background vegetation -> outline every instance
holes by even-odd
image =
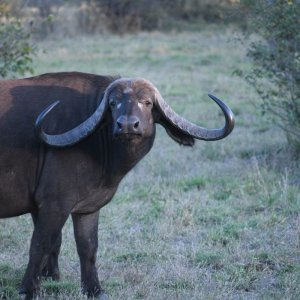
[[[100,215],[98,265],[100,280],[112,299],[297,299],[300,292],[300,170],[299,161],[286,147],[291,143],[275,123],[265,118],[256,104],[263,103],[254,86],[249,85],[243,77],[234,75],[237,69],[244,75],[253,72],[253,56],[247,51],[265,39],[264,45],[270,44],[264,33],[248,35],[243,45],[237,41],[245,28],[251,29],[249,22],[227,24],[215,22],[203,22],[203,17],[190,16],[187,23],[176,24],[166,31],[139,32],[136,27],[128,33],[111,34],[108,27],[90,27],[89,34],[73,34],[76,28],[75,16],[86,12],[91,6],[81,2],[72,8],[71,1],[56,1],[46,19],[39,19],[47,26],[52,23],[48,38],[42,40],[38,31],[34,43],[39,49],[32,65],[35,74],[73,70],[103,74],[145,77],[153,82],[176,111],[192,121],[211,127],[220,126],[223,120],[216,107],[205,94],[210,91],[228,103],[236,115],[236,128],[227,139],[212,143],[198,141],[192,149],[180,147],[169,139],[163,128],[158,126],[157,138],[150,154],[126,177],[113,201],[101,210]],[[0,221],[0,299],[18,299],[16,290],[26,266],[32,225],[29,215]],[[71,221],[64,227],[62,252],[60,259],[62,278],[61,283],[44,282],[40,299],[86,299],[80,293],[80,274]],[[28,5],[11,12],[26,23],[30,21],[29,12],[40,16],[38,2],[28,1]],[[65,20],[72,20],[73,28],[66,24],[58,31],[59,15],[65,16]],[[240,7],[244,16],[252,12],[251,1]],[[264,91],[278,84],[267,77],[262,78],[266,84]],[[32,24],[32,30],[42,30],[39,26]],[[232,7],[230,3],[221,1],[223,6]],[[70,37],[61,38],[66,32]],[[19,5],[25,5],[20,1],[15,1]],[[164,21],[174,25],[172,20]]]
[[[252,1],[246,0],[245,3],[249,9],[250,22],[249,31],[259,33],[260,37],[256,41],[252,42],[248,48],[248,55],[254,63],[254,67],[246,76],[247,81],[254,86],[259,95],[262,100],[262,111],[272,118],[285,132],[289,143],[299,155],[300,153],[300,30],[300,1],[264,1],[266,0]]]
[[[18,75],[25,76],[23,75],[34,72],[31,66],[32,60],[35,50],[31,44],[30,37],[30,33],[23,29],[21,22],[14,17],[10,16],[9,7],[8,7],[0,3],[0,78],[10,77],[14,77]]]
[[[195,27],[199,28],[199,23],[204,21],[219,22],[229,18],[230,20],[239,19],[241,14],[236,13],[238,0],[154,0],[150,1],[142,0],[137,1],[133,0],[22,0],[1,0],[10,10],[15,15],[26,23],[29,22],[36,32],[36,37],[44,38],[50,35],[56,36],[76,36],[78,33],[91,34],[108,31],[120,34],[135,32],[141,30],[145,31],[191,28]]]

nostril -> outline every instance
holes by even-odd
[[[116,121],[115,129],[119,132],[117,133],[136,133],[139,129],[140,124],[140,120],[135,116],[128,116],[130,117],[124,116],[120,116]]]

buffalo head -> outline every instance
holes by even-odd
[[[230,134],[234,126],[234,117],[232,112],[228,106],[213,95],[208,96],[216,102],[223,112],[225,119],[225,124],[223,128],[215,129],[209,129],[201,127],[188,121],[176,113],[165,101],[156,87],[150,81],[140,78],[120,78],[112,82],[106,89],[100,103],[92,115],[85,121],[74,128],[64,133],[55,135],[49,135],[42,130],[42,125],[46,116],[60,101],[55,102],[43,111],[36,120],[36,132],[39,139],[48,145],[56,147],[64,147],[73,145],[79,142],[88,136],[98,127],[108,114],[111,118],[112,122],[112,133],[114,138],[132,142],[145,138],[154,136],[155,132],[155,123],[159,123],[164,127],[171,138],[181,144],[190,146],[194,144],[194,139],[206,140],[207,141],[218,140],[223,138]]]
[[[114,138],[118,138],[127,140],[151,137],[155,132],[155,117],[153,113],[154,96],[153,89],[148,85],[140,80],[126,79],[121,79],[115,81],[109,88],[108,101],[107,99],[109,105],[112,119],[112,129]]]

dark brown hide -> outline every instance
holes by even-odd
[[[45,159],[44,152],[34,134],[34,124],[39,113],[55,99],[61,100],[61,108],[47,125],[49,132],[60,132],[71,128],[83,121],[92,113],[97,104],[95,98],[101,100],[101,94],[113,78],[77,73],[61,73],[56,75],[49,74],[21,80],[5,81],[0,81],[0,176],[2,184],[0,186],[0,217],[10,217],[30,212],[36,209],[37,203],[34,202],[34,196]]]

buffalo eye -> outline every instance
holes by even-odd
[[[147,100],[143,103],[148,107],[152,105],[152,102],[149,100]]]
[[[116,105],[116,101],[111,101],[110,104],[110,105],[113,109]]]

